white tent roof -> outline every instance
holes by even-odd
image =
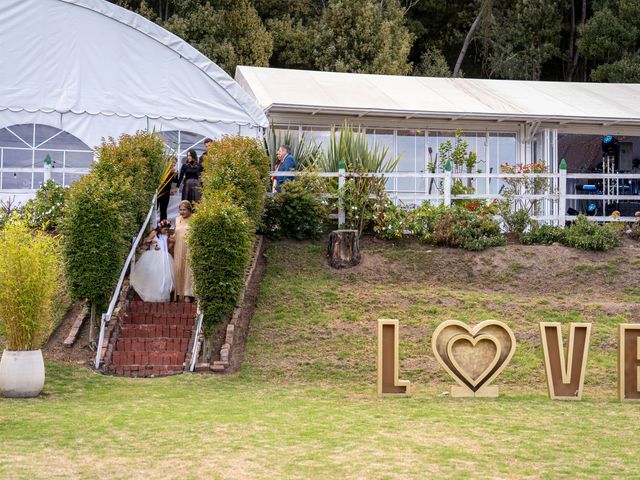
[[[623,125],[640,125],[640,84],[613,84],[490,80],[459,78],[434,78],[342,73],[277,69],[240,66],[236,71],[236,79],[244,89],[252,95],[266,112],[293,112],[342,114],[364,116],[396,116],[406,118],[439,118],[531,121],[535,120],[584,123],[611,123]]]
[[[254,129],[268,126],[268,122],[262,111],[232,78],[198,51],[176,36],[138,15],[103,0],[2,0],[0,11],[0,127],[23,122],[42,122],[69,131],[91,146],[98,144],[101,137],[134,131],[140,128],[188,130],[206,134],[237,133],[243,128]]]

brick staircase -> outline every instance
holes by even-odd
[[[143,377],[168,375],[182,373],[185,369],[185,361],[192,344],[193,328],[196,317],[196,304],[179,302],[159,303],[144,302],[139,300],[131,300],[128,309],[121,317],[117,338],[113,337],[111,357],[106,368],[107,372],[122,376]]]

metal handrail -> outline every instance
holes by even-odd
[[[199,354],[199,337],[202,326],[203,320],[204,315],[200,308],[200,304],[198,302],[197,309],[197,318],[198,318],[196,330],[192,351],[191,361],[189,369],[190,373],[194,371],[197,358]]]
[[[100,365],[100,359],[104,338],[105,329],[110,320],[118,300],[122,287],[125,278],[130,265],[135,255],[139,243],[143,236],[156,208],[157,202],[157,191],[154,195],[148,214],[137,236],[132,243],[132,247],[121,271],[119,279],[111,299],[107,312],[102,314],[100,332],[95,361],[95,368],[98,369]]]

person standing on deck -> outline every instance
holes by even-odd
[[[276,152],[278,162],[275,167],[275,171],[280,172],[284,172],[295,171],[297,167],[295,159],[291,153],[291,148],[287,145],[281,145]],[[292,180],[296,177],[290,176],[276,176],[271,178],[274,182],[273,189],[275,192],[279,192],[282,184],[290,180]]]

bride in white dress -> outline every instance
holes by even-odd
[[[142,300],[146,302],[169,302],[174,285],[173,274],[173,259],[169,251],[169,230],[172,224],[167,220],[162,220],[144,242],[149,245],[149,249],[142,254],[137,262],[131,275],[131,284]]]

